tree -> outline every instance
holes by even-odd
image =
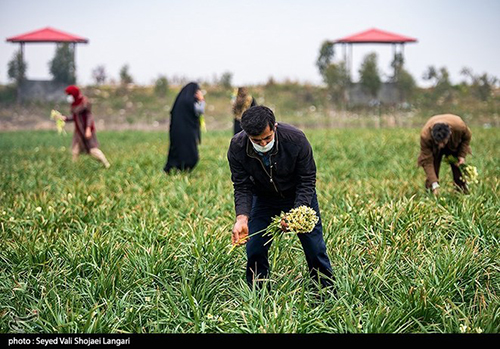
[[[23,59],[22,50],[15,52],[12,59],[8,64],[8,75],[9,79],[14,80],[17,84],[21,84],[20,83],[27,78],[26,77],[27,63]]]
[[[404,69],[404,59],[401,53],[395,55],[393,62],[392,61],[391,65],[394,70],[394,74],[391,80],[395,84],[400,96],[400,100],[404,101],[412,97],[415,91],[416,87],[416,83],[413,77],[409,72]]]
[[[104,84],[107,78],[107,74],[104,66],[102,65],[100,65],[98,66],[92,70],[92,76],[95,81],[96,85],[100,85]]]
[[[323,74],[324,80],[327,85],[328,90],[330,94],[336,102],[340,103],[340,102],[344,103],[347,102],[347,92],[351,82],[350,76],[346,66],[345,62],[341,62],[337,64],[331,63],[325,68]]]
[[[74,59],[74,51],[68,43],[58,44],[56,48],[56,52],[54,57],[49,63],[49,68],[54,81],[56,81],[70,84],[74,84],[76,81],[76,77],[75,73],[76,71]]]
[[[132,83],[133,83],[133,79],[129,72],[129,67],[126,63],[120,70],[120,74],[119,72],[120,77],[120,81],[122,85],[126,85]]]
[[[325,40],[322,44],[316,64],[319,70],[320,74],[323,78],[325,81],[325,77],[326,71],[330,65],[333,59],[334,55],[334,47],[333,43],[326,41]]]
[[[482,75],[475,75],[470,68],[462,68],[461,74],[471,79],[471,89],[474,94],[482,101],[487,101],[490,97],[494,88],[499,81],[495,76],[489,76],[486,72]]]
[[[449,76],[448,70],[443,66],[439,71],[433,66],[429,66],[426,72],[424,72],[423,79],[433,82],[434,86],[433,96],[435,97],[434,99],[444,98],[445,101],[451,101],[453,94],[453,87],[450,81]]]
[[[233,74],[230,72],[224,72],[221,77],[219,82],[221,86],[225,88],[226,89],[231,89],[232,85],[232,80]]]
[[[396,85],[400,94],[400,100],[403,101],[407,101],[411,99],[415,94],[416,88],[417,86],[415,80],[411,74],[407,71],[406,70],[402,70],[399,77],[397,83],[396,81]]]
[[[166,77],[167,76],[160,75],[156,81],[155,80],[155,85],[154,90],[155,94],[160,97],[165,97],[168,91],[168,81]]]
[[[377,66],[377,57],[376,53],[371,53],[366,55],[362,63],[361,67],[359,71],[360,75],[360,81],[361,85],[375,100],[381,87],[382,83],[379,72]]]
[[[438,70],[433,66],[429,66],[426,72],[424,72],[423,79],[426,80],[433,82],[435,88],[439,88],[441,90],[448,89],[446,88],[451,87],[451,84],[449,78],[449,73],[445,67],[443,67],[439,70]]]

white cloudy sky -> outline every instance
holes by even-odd
[[[90,43],[77,46],[77,76],[79,85],[92,83],[91,70],[99,65],[105,65],[108,75],[118,80],[119,69],[127,63],[130,67],[130,73],[139,84],[149,84],[159,75],[184,76],[190,79],[211,79],[227,71],[233,73],[233,82],[238,85],[263,83],[271,76],[278,80],[288,79],[317,84],[322,83],[315,64],[321,44],[324,40],[333,40],[375,27],[384,30],[417,38],[419,43],[405,45],[406,66],[421,86],[426,84],[421,77],[428,66],[447,67],[454,83],[461,81],[460,70],[467,66],[477,73],[488,73],[500,78],[500,1],[496,0],[329,0],[260,0],[250,1],[216,0],[91,0],[72,2],[57,0],[0,0],[0,83],[7,83],[7,64],[20,45],[6,42],[6,38],[49,26],[88,38]],[[28,63],[28,79],[50,79],[48,64],[55,51],[54,44],[32,44],[26,46],[26,59]],[[392,52],[391,45],[360,45],[353,48],[353,74],[355,79],[362,59],[368,52],[376,52],[379,57],[379,67],[383,74],[388,75]]]

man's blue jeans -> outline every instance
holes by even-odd
[[[316,194],[314,194],[311,204],[311,206],[317,213],[320,219],[311,233],[297,234],[303,247],[310,274],[313,280],[320,282],[323,287],[330,286],[332,282],[332,270],[326,250],[326,246],[323,238],[321,218]],[[271,243],[266,243],[270,240],[271,236],[263,236],[264,232],[255,235],[246,243],[247,263],[246,276],[247,282],[251,287],[255,281],[267,278],[269,273],[269,268],[268,253]],[[252,206],[249,222],[249,235],[264,229],[271,223],[272,217],[279,215],[282,211],[286,212],[293,208],[294,203],[294,199],[271,198],[254,196]]]

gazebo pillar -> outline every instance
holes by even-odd
[[[22,61],[24,61],[24,44],[25,44],[24,42],[20,42],[20,53]]]
[[[352,43],[350,43],[348,44],[349,50],[349,62],[347,63],[348,65],[349,77],[351,80],[352,75],[353,57],[353,47]]]

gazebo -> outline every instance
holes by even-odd
[[[22,59],[24,60],[24,46],[28,43],[54,43],[58,44],[63,43],[67,43],[71,45],[73,57],[73,61],[75,61],[76,44],[90,42],[87,38],[82,37],[67,33],[50,27],[41,29],[12,37],[6,39],[7,42],[18,43],[20,44],[20,51]],[[64,94],[59,92],[60,87],[50,81],[25,81],[19,91],[21,99],[34,99],[57,100],[64,98]]]
[[[404,53],[404,45],[407,43],[413,43],[417,42],[417,39],[410,37],[381,30],[379,29],[373,28],[368,30],[333,41],[332,44],[342,44],[343,50],[344,60],[347,68],[350,74],[352,67],[352,48],[354,44],[392,44],[393,49],[394,58],[398,52],[398,47],[402,56]]]
[[[27,33],[12,37],[6,39],[7,42],[20,43],[21,49],[21,55],[24,55],[24,45],[27,43],[68,43],[72,44],[73,52],[75,52],[77,42],[78,43],[88,43],[88,39],[78,36],[66,33],[56,29],[49,27],[41,29]]]

